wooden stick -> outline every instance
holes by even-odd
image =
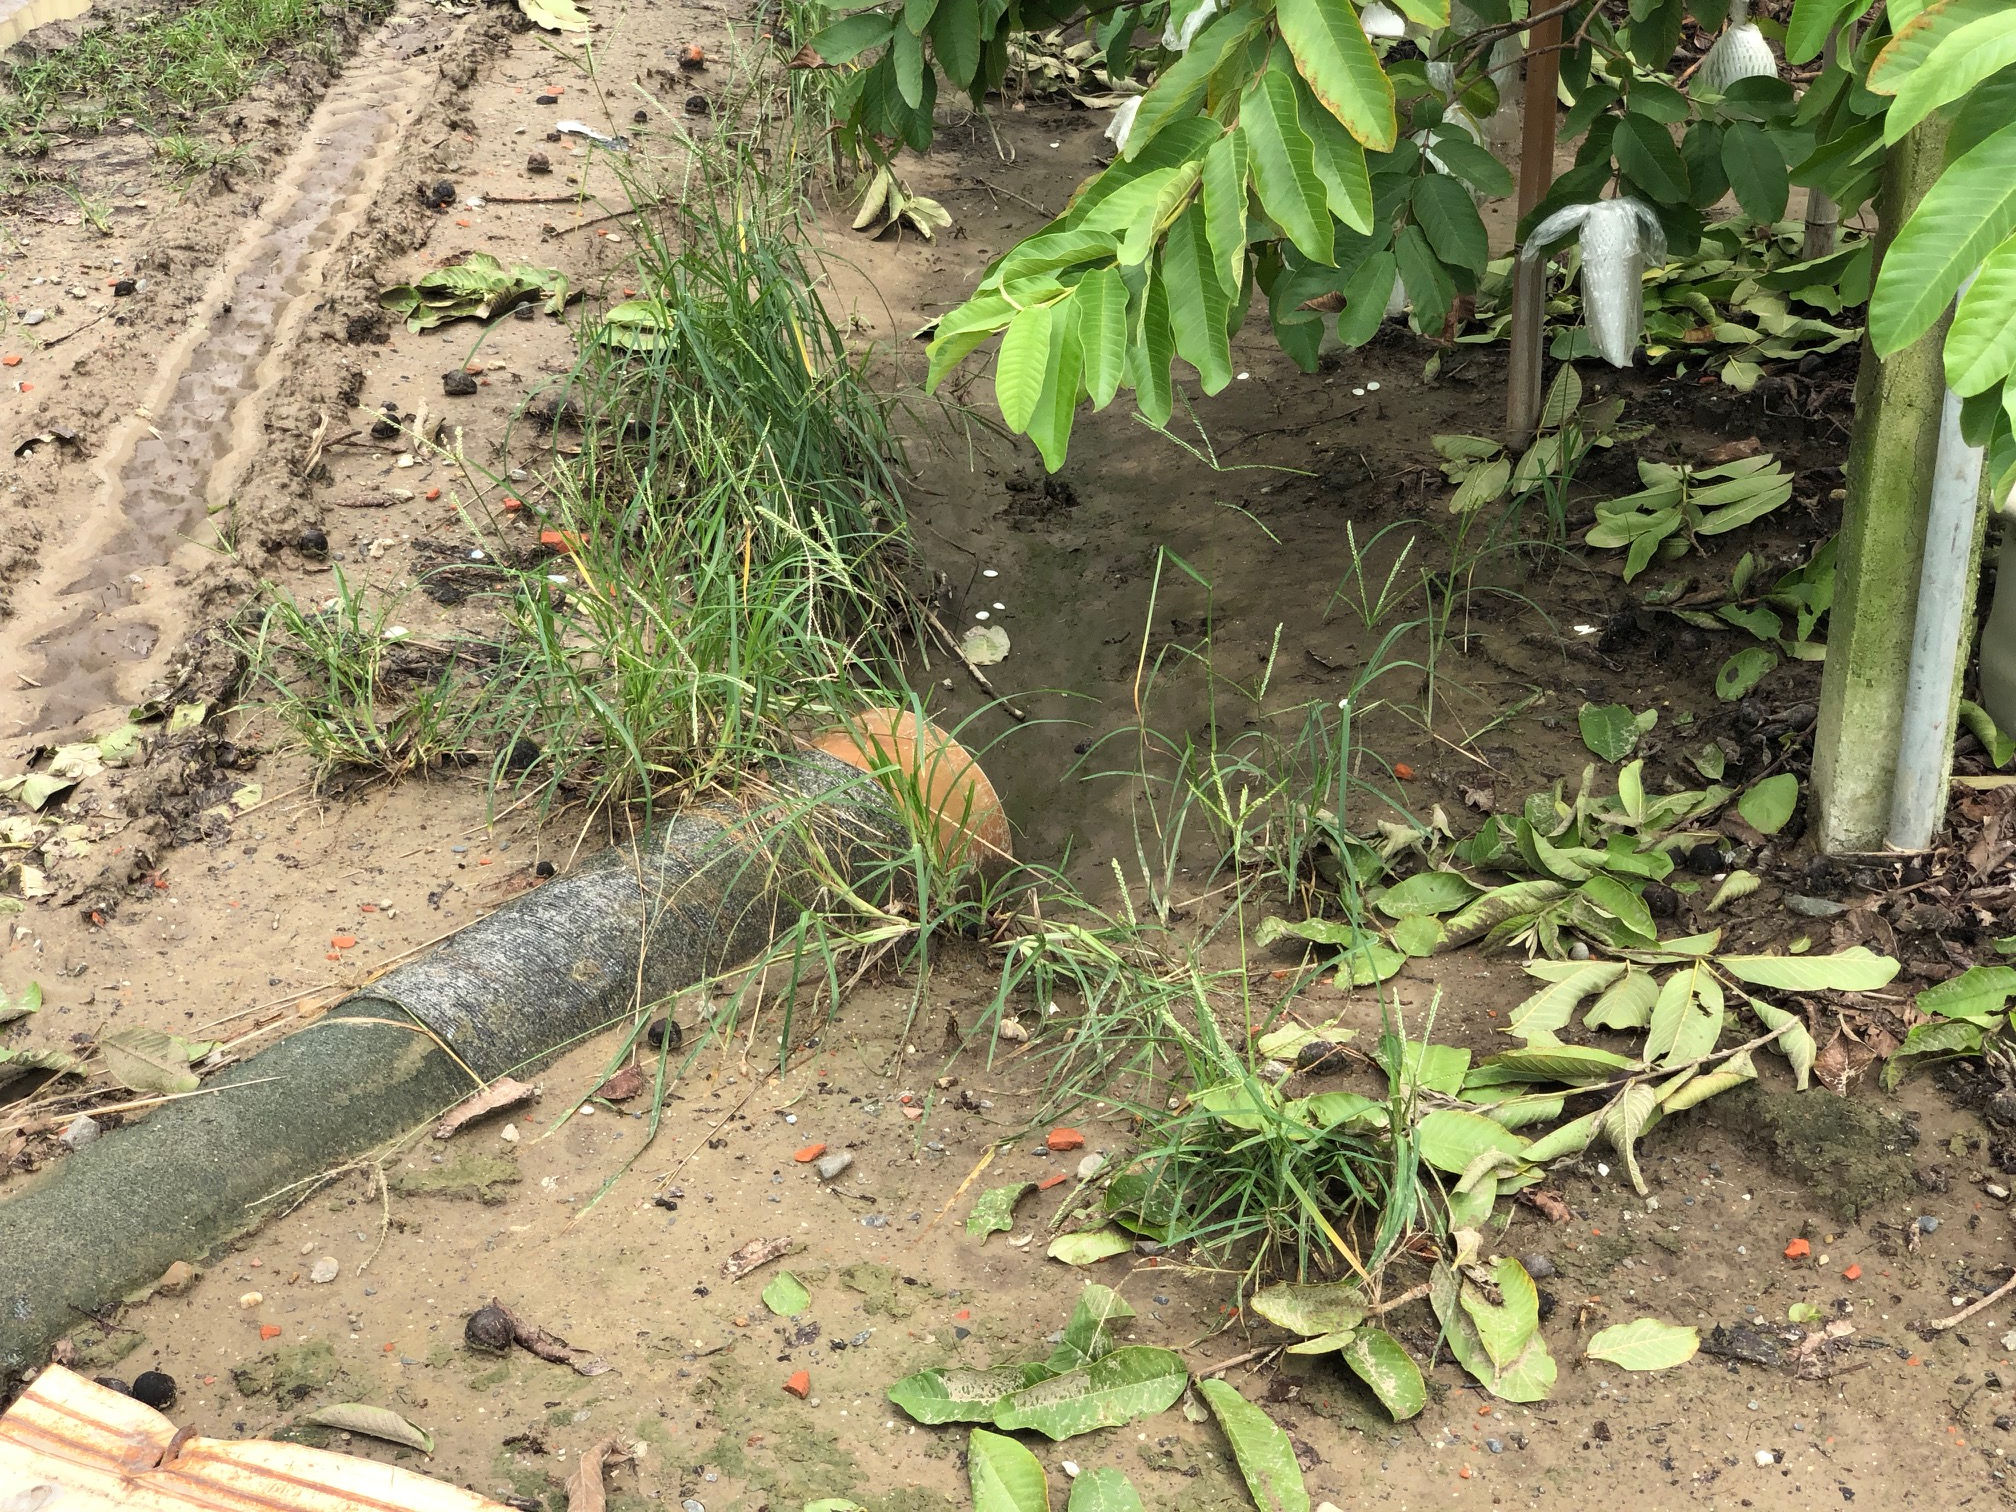
[[[1528,32],[1518,202],[1518,217],[1523,221],[1544,198],[1552,182],[1556,136],[1561,20],[1558,12],[1534,24]],[[1523,447],[1535,432],[1542,408],[1541,368],[1546,280],[1545,255],[1515,258],[1507,404],[1507,428],[1512,446]]]
[[[1933,1330],[1943,1331],[1954,1327],[2016,1291],[2016,1272],[2012,1272],[2011,1276],[2000,1287],[1946,1318],[1930,1322],[1926,1326]]]

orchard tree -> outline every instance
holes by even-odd
[[[1282,350],[1311,370],[1326,334],[1355,347],[1402,307],[1417,331],[1445,335],[1489,271],[1490,251],[1477,202],[1512,191],[1511,173],[1482,143],[1508,72],[1498,50],[1517,35],[1558,60],[1559,127],[1576,157],[1519,225],[1535,245],[1581,229],[1584,311],[1623,309],[1635,327],[1640,263],[1694,253],[1706,214],[1733,196],[1736,213],[1767,224],[1782,218],[1794,183],[1851,215],[1874,209],[1874,239],[1811,264],[1815,275],[1869,288],[1866,258],[1875,256],[1815,768],[1823,844],[1833,850],[1880,846],[1892,782],[1942,409],[1955,395],[1963,440],[1985,450],[1987,486],[2000,498],[2016,473],[2016,0],[1796,0],[1784,27],[1730,13],[1730,0],[1408,0],[1248,0],[1167,0],[1087,11],[1068,0],[906,0],[849,15],[814,40],[821,56],[847,68],[843,132],[870,152],[929,146],[939,72],[981,107],[1006,76],[1011,38],[1074,21],[1089,27],[1115,80],[1148,79],[1114,119],[1115,160],[1080,186],[1064,213],[994,261],[970,298],[939,321],[930,349],[930,384],[997,335],[994,381],[1000,413],[1058,468],[1080,405],[1107,406],[1124,387],[1149,420],[1167,421],[1178,360],[1208,395],[1232,380],[1229,342],[1260,296]],[[1717,40],[1699,63],[1673,71],[1688,21]],[[1628,363],[1634,330],[1595,346]],[[1972,603],[1972,574],[1945,590]]]

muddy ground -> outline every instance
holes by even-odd
[[[580,826],[491,808],[476,780],[451,773],[339,794],[322,789],[256,706],[230,712],[242,663],[220,626],[266,583],[321,603],[335,572],[395,590],[416,641],[481,611],[409,590],[458,554],[537,539],[537,441],[512,419],[573,363],[569,327],[546,317],[411,336],[377,310],[376,290],[471,250],[561,267],[593,299],[620,297],[628,254],[607,162],[552,126],[574,115],[649,152],[708,122],[756,19],[739,7],[658,2],[598,8],[594,78],[505,6],[407,3],[332,76],[290,69],[231,114],[249,166],[180,193],[156,174],[136,132],[58,143],[56,164],[112,208],[103,236],[51,185],[17,201],[0,276],[9,311],[0,586],[0,771],[147,698],[208,701],[215,717],[80,785],[63,812],[78,828],[10,929],[0,987],[45,986],[38,1044],[134,1023],[222,1037],[277,1034],[576,855]],[[962,1180],[1032,1105],[1028,1064],[946,1059],[940,1009],[971,1027],[992,985],[976,959],[934,979],[929,1038],[901,1039],[909,994],[895,983],[863,989],[785,1076],[716,1050],[683,1089],[657,1142],[591,1206],[641,1140],[638,1119],[611,1103],[553,1129],[553,1114],[600,1081],[611,1047],[588,1045],[543,1073],[544,1106],[402,1154],[388,1189],[351,1172],[207,1265],[191,1287],[76,1334],[86,1361],[125,1376],[157,1367],[182,1383],[176,1418],[212,1435],[275,1432],[318,1404],[361,1399],[398,1408],[438,1436],[426,1470],[525,1505],[556,1506],[574,1455],[609,1432],[642,1441],[643,1457],[612,1476],[616,1506],[686,1500],[722,1512],[849,1494],[878,1509],[964,1505],[961,1433],[912,1427],[881,1392],[921,1365],[1019,1360],[1062,1324],[1082,1277],[1042,1255],[1062,1184],[983,1246],[963,1233]],[[1301,1445],[1312,1491],[1344,1505],[1597,1505],[1624,1488],[1648,1506],[1979,1505],[2004,1496],[2016,1307],[2002,1305],[1943,1335],[1916,1330],[1995,1285],[2010,1254],[2000,1135],[1934,1077],[1794,1098],[1767,1073],[1764,1093],[1718,1097],[1649,1142],[1647,1200],[1593,1160],[1557,1179],[1571,1222],[1503,1208],[1495,1249],[1550,1258],[1556,1399],[1532,1410],[1489,1401],[1444,1362],[1429,1412],[1397,1430],[1330,1364],[1234,1369]],[[1294,370],[1256,319],[1234,343],[1241,380],[1196,408],[1223,472],[1115,410],[1083,420],[1060,478],[988,432],[979,367],[950,387],[972,415],[911,393],[901,408],[919,553],[957,622],[986,610],[1014,642],[995,678],[1031,719],[988,709],[974,725],[1028,856],[1070,861],[1088,885],[1135,863],[1133,790],[1115,778],[1142,652],[1211,642],[1220,671],[1250,685],[1273,662],[1265,711],[1337,694],[1378,637],[1332,604],[1348,537],[1418,517],[1421,554],[1451,554],[1429,434],[1489,428],[1501,393],[1497,359],[1453,353],[1429,382],[1426,345],[1395,333],[1312,379]],[[1367,725],[1372,751],[1416,774],[1390,793],[1418,813],[1488,787],[1504,805],[1585,765],[1573,713],[1583,698],[1661,707],[1651,771],[1677,780],[1679,746],[1723,733],[1753,761],[1813,695],[1815,668],[1784,667],[1746,708],[1719,708],[1707,682],[1733,646],[1643,622],[1611,562],[1527,549],[1498,558],[1485,577],[1548,608],[1481,594],[1426,729],[1418,676],[1396,673]],[[987,259],[1056,208],[1094,163],[1105,118],[1059,101],[1021,101],[999,115],[1005,162],[981,123],[950,112],[913,182],[952,210],[957,228],[934,245],[853,238],[838,205],[820,230],[829,295],[893,386],[922,374],[914,330],[958,300]],[[1591,483],[1628,488],[1631,455],[1673,457],[1754,435],[1801,471],[1796,502],[1754,544],[1776,552],[1826,531],[1846,438],[1847,370],[1745,396],[1641,373],[1615,376],[1648,434],[1592,462]],[[1759,1330],[1805,1300],[1854,1325],[1837,1353],[1796,1368],[1707,1355],[1658,1378],[1578,1363],[1580,1338],[1636,1312]],[[1216,1435],[1175,1413],[1038,1453],[1127,1469],[1153,1508],[1244,1506]],[[1228,1314],[1226,1277],[1125,1257],[1092,1268],[1140,1310],[1131,1332],[1208,1364],[1273,1340]],[[1527,985],[1514,963],[1468,953],[1407,968],[1404,1004],[1444,991],[1437,1037],[1480,1046]],[[494,1295],[609,1362],[607,1375],[464,1350],[463,1318]],[[776,1235],[814,1303],[784,1325],[719,1267],[734,1246]],[[1953,968],[1946,934],[1868,907],[1836,929],[1894,950],[1923,975]],[[369,431],[385,402],[461,429],[464,467]],[[1194,672],[1171,676],[1149,712],[1158,729],[1197,730],[1204,691]],[[1075,1169],[1025,1138],[982,1181]],[[1124,1153],[1135,1131],[1095,1107],[1078,1120],[1095,1152]],[[1738,925],[1766,943],[1793,930],[1770,887]],[[813,1142],[856,1157],[829,1187],[791,1156]],[[959,718],[985,698],[934,664],[935,706]],[[46,1134],[2,1145],[20,1182],[57,1153]],[[1425,1353],[1434,1325],[1414,1306],[1393,1321]],[[1149,615],[1159,547],[1213,584],[1168,571]],[[475,395],[447,397],[443,373],[478,369]],[[691,74],[675,61],[695,41],[717,62]],[[940,1077],[993,1106],[957,1112]],[[422,1461],[359,1438],[353,1452]]]

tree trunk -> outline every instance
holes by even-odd
[[[1865,341],[1847,469],[1848,482],[1812,769],[1817,843],[1827,853],[1881,851],[1888,823],[1918,597],[1929,499],[1945,384],[1941,353],[1950,313],[1910,347],[1879,364]],[[1878,258],[1941,171],[1946,125],[1934,115],[1891,150],[1878,198]],[[1975,580],[1970,573],[1962,589],[1968,598],[1961,624],[1971,626]]]

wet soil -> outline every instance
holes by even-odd
[[[417,590],[427,572],[536,539],[538,439],[518,418],[573,362],[568,325],[544,316],[412,336],[377,310],[376,290],[474,250],[561,268],[589,298],[620,297],[629,253],[605,161],[551,128],[570,115],[659,151],[726,71],[676,72],[679,51],[752,45],[745,12],[666,0],[599,15],[596,86],[503,5],[458,10],[408,0],[333,80],[309,70],[271,82],[241,110],[250,166],[178,198],[128,135],[62,144],[63,159],[115,188],[110,237],[33,199],[0,274],[10,309],[48,317],[9,331],[0,635],[0,771],[63,736],[103,730],[140,698],[205,699],[214,718],[79,786],[62,815],[78,827],[9,931],[0,987],[45,986],[37,1044],[135,1023],[259,1042],[572,859],[579,827],[492,808],[474,780],[453,774],[326,792],[250,699],[222,622],[266,584],[321,604],[335,576],[396,591],[416,643],[481,612]],[[964,1505],[961,1433],[912,1427],[881,1393],[913,1368],[1021,1360],[1065,1320],[1079,1277],[1042,1254],[1065,1184],[1024,1205],[1014,1234],[965,1236],[961,1182],[1030,1112],[1032,1061],[947,1059],[938,1023],[975,1024],[992,982],[974,959],[934,977],[929,1039],[906,1038],[907,989],[865,987],[783,1075],[716,1047],[681,1086],[659,1139],[594,1202],[643,1141],[634,1105],[553,1121],[608,1071],[609,1045],[584,1046],[541,1075],[542,1106],[397,1155],[386,1183],[347,1172],[207,1266],[194,1286],[75,1336],[86,1360],[124,1376],[159,1367],[183,1385],[175,1417],[212,1434],[279,1432],[313,1406],[358,1399],[393,1406],[437,1434],[431,1474],[553,1507],[576,1454],[611,1431],[647,1446],[612,1482],[618,1507],[693,1500],[716,1512],[848,1494],[878,1509]],[[1330,1364],[1289,1362],[1233,1371],[1302,1445],[1312,1490],[1343,1505],[1594,1505],[1624,1488],[1648,1506],[1947,1505],[2002,1497],[2016,1310],[2004,1304],[1945,1334],[1916,1331],[1999,1282],[2011,1240],[1996,1136],[1931,1078],[1797,1097],[1769,1078],[1758,1095],[1715,1099],[1647,1143],[1648,1200],[1595,1160],[1555,1178],[1571,1221],[1507,1207],[1491,1248],[1550,1257],[1557,1397],[1533,1409],[1491,1403],[1442,1363],[1429,1412],[1397,1430]],[[1337,698],[1418,598],[1369,624],[1335,597],[1349,545],[1399,521],[1371,555],[1447,571],[1458,555],[1428,435],[1493,429],[1501,388],[1494,356],[1443,353],[1397,333],[1311,377],[1292,369],[1255,318],[1234,343],[1239,381],[1185,413],[1186,451],[1119,408],[1084,418],[1061,476],[989,431],[981,367],[900,406],[919,554],[956,622],[987,613],[1014,645],[994,676],[1026,724],[934,662],[934,705],[985,745],[1026,856],[1070,861],[1089,886],[1137,863],[1132,788],[1137,694],[1156,729],[1200,732],[1213,696],[1188,651],[1211,649],[1219,717],[1266,727],[1302,702]],[[1490,558],[1429,691],[1419,669],[1388,673],[1360,727],[1394,805],[1459,814],[1477,789],[1505,805],[1586,765],[1573,714],[1584,698],[1662,710],[1648,750],[1654,780],[1693,781],[1678,752],[1717,733],[1762,766],[1770,721],[1813,695],[1814,667],[1783,667],[1744,710],[1716,705],[1712,669],[1736,647],[1641,616],[1615,565],[1525,544]],[[1025,101],[987,128],[954,114],[912,180],[956,216],[939,243],[860,240],[837,209],[820,229],[829,296],[894,386],[922,375],[916,332],[1094,165],[1104,119],[1063,102]],[[1829,529],[1848,412],[1839,373],[1742,397],[1651,374],[1610,375],[1647,433],[1591,460],[1591,486],[1630,488],[1631,456],[1678,457],[1753,434],[1801,471],[1796,503],[1768,528],[1688,571],[1724,579],[1742,548],[1783,556]],[[1224,1274],[1128,1256],[1092,1269],[1139,1308],[1135,1337],[1183,1348],[1200,1367],[1276,1340],[1231,1313]],[[1039,1453],[1127,1469],[1151,1507],[1244,1506],[1216,1433],[1172,1414]],[[1410,966],[1397,989],[1410,1012],[1443,991],[1437,1037],[1482,1046],[1528,985],[1513,963],[1469,953]],[[1589,1332],[1643,1311],[1723,1329],[1726,1352],[1652,1378],[1579,1361]],[[465,1350],[462,1320],[493,1296],[612,1364],[607,1375]],[[747,1239],[778,1236],[815,1300],[803,1319],[778,1321],[720,1263]],[[1854,1325],[1835,1350],[1800,1363],[1775,1333],[1796,1301]],[[459,441],[460,465],[370,428],[385,403]],[[1074,1170],[1025,1137],[981,1181]],[[1097,1107],[1080,1118],[1095,1151],[1124,1154],[1136,1131]],[[1775,910],[1775,890],[1739,929],[1763,941],[1816,930]],[[856,1161],[830,1188],[791,1156],[821,1141]],[[47,1133],[0,1146],[18,1168],[56,1157]],[[1393,1322],[1426,1355],[1434,1325],[1414,1306]],[[359,1439],[342,1448],[415,1462],[409,1452]],[[959,1112],[942,1076],[992,1106]],[[1388,653],[1425,660],[1418,630]]]

